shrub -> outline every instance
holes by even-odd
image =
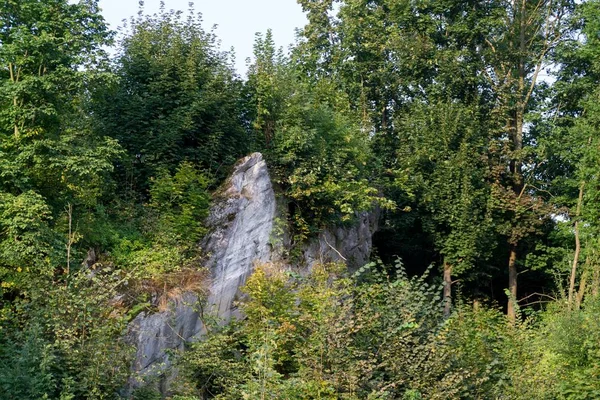
[[[118,390],[124,386],[129,372],[129,360],[133,353],[121,338],[126,322],[125,310],[118,306],[116,290],[121,277],[116,273],[99,273],[91,275],[86,271],[71,274],[64,284],[53,282],[51,278],[40,276],[30,279],[21,296],[4,309],[6,317],[2,322],[2,333],[0,341],[0,399],[104,399],[117,397]]]

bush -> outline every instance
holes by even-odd
[[[367,136],[352,119],[341,112],[335,110],[325,102],[318,100],[314,94],[300,88],[292,98],[290,106],[274,134],[272,146],[267,152],[270,164],[275,172],[275,179],[285,188],[287,196],[296,204],[291,217],[299,233],[303,230],[316,231],[326,224],[352,220],[357,212],[372,210],[375,204],[392,209],[393,203],[381,197],[376,187],[367,179],[370,150]]]
[[[199,242],[206,232],[203,222],[208,214],[210,199],[207,188],[209,180],[189,163],[183,162],[173,175],[164,170],[152,182],[150,190],[151,197],[139,224],[142,231],[125,232],[113,247],[109,261],[123,269],[128,276],[127,280],[129,294],[135,298],[141,293],[149,293],[160,300],[156,303],[165,303],[165,299],[176,296],[182,291],[190,290],[200,293],[204,292],[207,278],[206,271],[199,268],[200,251]]]
[[[87,271],[71,274],[65,283],[57,284],[47,277],[41,276],[31,279],[20,297],[4,308],[5,318],[0,322],[2,326],[0,344],[0,400],[31,399],[104,399],[117,397],[117,393],[124,385],[129,374],[129,361],[133,351],[124,342],[122,336],[126,322],[125,309],[119,307],[116,289],[120,280],[118,274],[102,273],[91,275]]]
[[[381,399],[421,395],[425,398],[447,398],[456,380],[455,375],[446,373],[447,365],[438,360],[437,339],[443,325],[442,310],[437,287],[428,286],[424,278],[408,278],[399,265],[393,275],[378,271],[375,265],[365,268],[354,278],[345,275],[343,265],[316,265],[308,276],[301,277],[288,270],[269,265],[259,267],[245,285],[246,300],[240,305],[245,319],[211,332],[206,341],[194,344],[191,351],[185,355],[182,364],[186,376],[196,387],[199,395],[223,399],[267,397],[285,399],[339,398],[356,399],[362,398]]]

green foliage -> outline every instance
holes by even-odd
[[[207,188],[209,183],[208,178],[189,163],[183,162],[172,176],[167,170],[161,171],[157,178],[151,180],[150,201],[146,206],[138,226],[142,229],[122,235],[114,245],[111,258],[114,263],[134,274],[136,279],[150,279],[158,282],[167,281],[169,273],[178,273],[190,267],[196,268],[200,253],[198,243],[206,232],[203,222],[208,214],[210,198]]]
[[[390,205],[379,197],[377,189],[372,186],[366,178],[366,171],[369,152],[366,136],[347,118],[323,104],[311,104],[309,94],[301,97],[303,101],[289,110],[289,116],[279,130],[275,133],[273,150],[276,173],[282,176],[281,182],[289,187],[288,194],[300,206],[299,214],[306,220],[310,221],[315,228],[322,223],[351,220],[356,212],[371,210],[374,203]]]
[[[29,191],[16,196],[6,193],[0,193],[0,225],[2,233],[0,245],[0,255],[5,272],[19,268],[23,269],[30,266],[31,260],[42,259],[52,255],[54,242],[57,238],[50,228],[52,217],[51,211],[44,199],[39,194]],[[42,262],[36,272],[51,273],[52,267]]]
[[[48,274],[65,265],[63,218],[66,208],[75,208],[73,225],[77,227],[77,217],[83,214],[83,210],[96,205],[104,190],[103,185],[108,173],[112,170],[112,161],[121,153],[115,141],[91,132],[91,120],[86,113],[88,83],[95,80],[101,81],[99,64],[103,56],[101,46],[110,43],[110,35],[94,1],[85,1],[75,4],[60,0],[45,2],[27,1],[4,1],[0,13],[0,62],[4,67],[0,72],[0,192],[0,277],[4,286],[14,284],[13,279],[4,276],[18,270]]]
[[[118,308],[116,289],[121,278],[118,274],[104,272],[92,274],[89,270],[71,275],[67,283],[58,284],[45,276],[30,278],[23,290],[25,296],[16,300],[6,309],[7,315],[0,323],[2,338],[0,342],[0,399],[42,398],[55,399],[71,398],[84,399],[104,399],[117,397],[117,392],[125,383],[129,370],[129,357],[133,355],[121,336],[126,322],[122,310]]]
[[[371,210],[376,203],[389,209],[394,205],[380,196],[368,173],[371,160],[368,132],[360,127],[348,108],[348,99],[341,93],[336,93],[335,85],[327,80],[315,81],[302,76],[297,65],[301,60],[286,58],[276,51],[270,31],[264,39],[258,35],[255,46],[255,62],[250,68],[247,86],[255,108],[254,127],[257,131],[258,145],[262,145],[276,182],[280,184],[291,201],[289,218],[295,228],[295,241],[300,242],[328,223],[352,220],[357,212]]]
[[[274,266],[262,266],[248,281],[245,290],[249,297],[241,306],[246,318],[208,336],[205,342],[194,344],[192,351],[185,355],[182,365],[200,392],[221,398],[271,398],[300,399],[323,398],[374,399],[393,398],[406,392],[420,391],[426,398],[440,398],[454,383],[454,375],[444,375],[444,366],[434,354],[437,348],[436,337],[442,326],[441,306],[437,287],[430,287],[423,278],[408,279],[399,266],[395,278],[379,272],[361,272],[358,276],[359,281],[343,276],[339,265],[316,266],[305,278],[298,278]]]
[[[117,208],[113,215],[105,216],[106,253],[101,256],[94,268],[109,266],[120,272],[122,278],[120,288],[123,299],[121,305],[128,321],[134,318],[142,311],[163,311],[170,307],[173,300],[181,300],[182,295],[187,292],[193,292],[202,298],[207,294],[208,270],[201,268],[199,240],[205,235],[204,221],[208,214],[210,197],[207,188],[210,180],[190,163],[184,161],[172,175],[166,170],[162,170],[159,176],[151,182],[149,203],[142,205],[136,205],[130,210],[123,206],[131,203],[118,203],[122,208]]]
[[[209,326],[206,340],[192,344],[181,365],[180,400],[204,398],[237,399],[591,399],[599,397],[600,336],[599,150],[600,1],[362,0],[298,0],[309,19],[289,57],[275,47],[271,31],[255,40],[255,59],[243,83],[232,68],[233,53],[220,51],[216,35],[203,29],[200,15],[171,11],[132,19],[111,65],[102,48],[113,40],[94,0],[0,0],[0,399],[117,399],[129,373],[130,348],[121,339],[127,322],[142,310],[161,310],[186,290],[205,295],[208,273],[198,267],[210,188],[217,186],[235,160],[251,150],[264,152],[277,190],[288,200],[285,227],[277,226],[274,235],[284,237],[291,223],[291,254],[326,225],[351,223],[357,213],[381,207],[383,231],[374,246],[387,261],[399,253],[411,256],[407,269],[371,263],[351,277],[341,265],[317,265],[302,274],[288,267],[260,266],[248,280],[239,301],[242,318],[224,326]],[[462,292],[451,315],[444,317],[435,272],[420,273],[431,262],[447,264],[459,278]],[[540,305],[556,285],[546,277],[554,271],[559,289],[569,268],[578,287],[575,301]],[[507,292],[519,317],[509,323],[492,301]],[[539,82],[546,66],[555,66],[557,82]],[[510,248],[510,292],[501,284]],[[159,398],[153,388],[136,391],[134,398]],[[98,255],[89,265],[80,263],[87,251]],[[524,284],[519,304],[516,275]],[[581,245],[574,261],[575,235]],[[537,311],[522,302],[531,299]]]
[[[149,205],[159,216],[157,230],[177,243],[185,242],[190,244],[197,243],[207,233],[201,222],[208,216],[209,196],[207,189],[209,180],[189,163],[181,163],[172,177],[167,171],[162,171],[157,178],[152,180],[150,191],[151,200]]]
[[[458,103],[440,102],[432,104],[414,103],[410,109],[410,113],[398,120],[397,125],[405,134],[398,139],[396,180],[398,185],[407,192],[412,193],[414,208],[413,213],[417,213],[422,222],[423,228],[431,237],[444,262],[452,266],[454,274],[460,276],[488,257],[490,248],[494,241],[488,207],[491,186],[486,182],[487,140],[485,134],[486,126],[473,108]]]
[[[537,374],[529,377],[533,383],[537,378],[538,374],[542,374],[547,371],[557,379],[553,382],[546,382],[553,397],[571,399],[591,399],[597,397],[600,393],[600,386],[596,378],[599,372],[600,353],[598,333],[600,322],[598,315],[598,296],[588,298],[581,310],[573,311],[556,303],[544,316],[543,322],[535,338],[535,344],[542,355],[537,362]],[[533,395],[542,398],[543,392],[533,389]]]
[[[253,127],[259,134],[255,146],[259,148],[271,146],[277,123],[281,118],[286,106],[286,100],[290,92],[290,71],[286,64],[282,49],[277,50],[272,35],[272,31],[268,30],[264,38],[257,32],[254,45],[254,63],[249,67],[247,87],[251,97],[251,110],[253,119]]]
[[[133,400],[160,400],[161,396],[159,392],[155,388],[149,387],[141,387],[143,388],[136,389],[133,394],[132,397]]]
[[[231,67],[230,54],[220,51],[215,34],[203,31],[200,15],[194,15],[191,9],[186,19],[182,12],[165,11],[164,8],[155,16],[141,16],[130,21],[129,29],[120,40],[120,50],[115,67],[118,80],[104,90],[96,102],[97,130],[111,134],[127,151],[127,156],[118,166],[118,182],[134,192],[146,196],[151,178],[164,168],[172,173],[181,162],[188,161],[222,177],[228,167],[247,151],[248,140],[242,123],[241,86]]]
[[[5,66],[0,74],[0,156],[0,188],[14,194],[28,190],[37,190],[49,201],[62,200],[61,209],[66,196],[80,195],[100,183],[95,179],[112,168],[112,160],[118,152],[115,142],[89,133],[89,120],[82,112],[84,86],[97,74],[92,69],[102,58],[101,46],[109,43],[110,37],[95,1],[87,1],[72,5],[65,1],[40,2],[26,0],[5,2],[0,13],[3,28],[0,34],[0,64]],[[91,69],[83,71],[77,70],[84,65]]]
[[[449,319],[443,319],[438,287],[427,285],[425,278],[408,278],[399,264],[392,275],[376,271],[382,266],[372,264],[364,267],[352,277],[344,277],[337,266],[316,266],[308,276],[300,277],[274,266],[260,266],[244,288],[248,296],[241,305],[245,318],[209,332],[205,342],[196,343],[183,357],[182,364],[189,392],[209,398],[346,399],[545,399],[549,398],[588,399],[597,397],[598,339],[597,297],[590,298],[581,311],[573,312],[559,305],[516,324],[510,324],[498,309],[477,303],[458,305]]]

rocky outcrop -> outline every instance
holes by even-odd
[[[181,350],[185,342],[196,336],[203,328],[200,315],[198,296],[193,293],[184,293],[180,298],[171,303],[169,309],[160,312],[152,313],[143,312],[137,315],[135,319],[129,324],[128,341],[136,347],[136,355],[133,365],[133,373],[129,381],[130,390],[146,383],[146,379],[150,377],[158,377],[160,373],[170,367],[169,350]],[[164,382],[159,382],[160,386],[164,386]]]
[[[372,249],[372,238],[377,229],[379,212],[375,211],[373,212],[365,212],[357,214],[354,222],[345,226],[331,227],[325,229],[315,238],[310,241],[303,251],[304,258],[306,265],[310,267],[316,263],[320,263],[336,261],[344,261],[350,269],[356,269],[366,264],[369,260]]]
[[[207,265],[212,272],[213,281],[208,302],[212,310],[218,317],[226,320],[230,317],[234,298],[257,262],[266,262],[271,260],[271,250],[270,239],[276,215],[276,199],[266,165],[260,153],[255,153],[239,161],[226,189],[220,193],[207,221],[209,232],[202,247],[209,257]]]
[[[235,300],[241,288],[257,263],[280,261],[281,248],[289,241],[284,221],[286,217],[277,213],[287,202],[279,198],[279,207],[265,161],[260,153],[255,153],[237,162],[230,178],[216,194],[209,216],[205,223],[210,231],[201,245],[206,258],[204,265],[209,268],[211,279],[206,309],[223,321],[228,321],[235,312]],[[129,339],[137,349],[131,388],[141,385],[144,377],[157,375],[169,368],[169,351],[182,348],[185,342],[199,338],[204,332],[198,297],[192,293],[186,293],[177,300],[172,302],[167,310],[152,314],[140,313],[130,325]],[[360,213],[354,223],[325,230],[307,244],[302,252],[307,269],[318,262],[345,261],[351,268],[360,266],[368,261],[372,247],[372,236],[377,227],[377,213]]]
[[[223,186],[216,197],[206,223],[210,231],[201,247],[207,256],[206,265],[211,272],[211,282],[209,291],[208,308],[224,321],[231,317],[233,299],[252,270],[254,263],[268,261],[271,256],[269,241],[275,217],[275,196],[265,161],[260,153],[255,153],[238,161],[230,178]],[[182,348],[185,342],[199,337],[205,331],[200,315],[198,297],[192,293],[185,293],[180,299],[173,302],[168,310],[152,314],[140,313],[129,326],[128,340],[137,347],[133,377],[130,383],[131,388],[141,385],[146,377],[155,376],[169,367],[169,350]]]

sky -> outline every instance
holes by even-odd
[[[307,22],[300,5],[293,0],[193,0],[195,11],[203,13],[204,29],[209,31],[213,25],[217,25],[216,34],[221,41],[222,50],[228,50],[234,46],[236,54],[236,70],[243,76],[247,70],[246,63],[246,58],[251,57],[255,33],[260,32],[264,33],[268,28],[272,29],[276,44],[287,49],[289,45],[293,43],[295,38],[295,29],[303,27]],[[123,20],[137,14],[139,7],[139,0],[98,0],[103,16],[113,30],[122,25]],[[166,9],[182,10],[187,11],[190,0],[164,0]],[[160,0],[145,0],[145,9],[147,14],[153,14],[159,10]]]

